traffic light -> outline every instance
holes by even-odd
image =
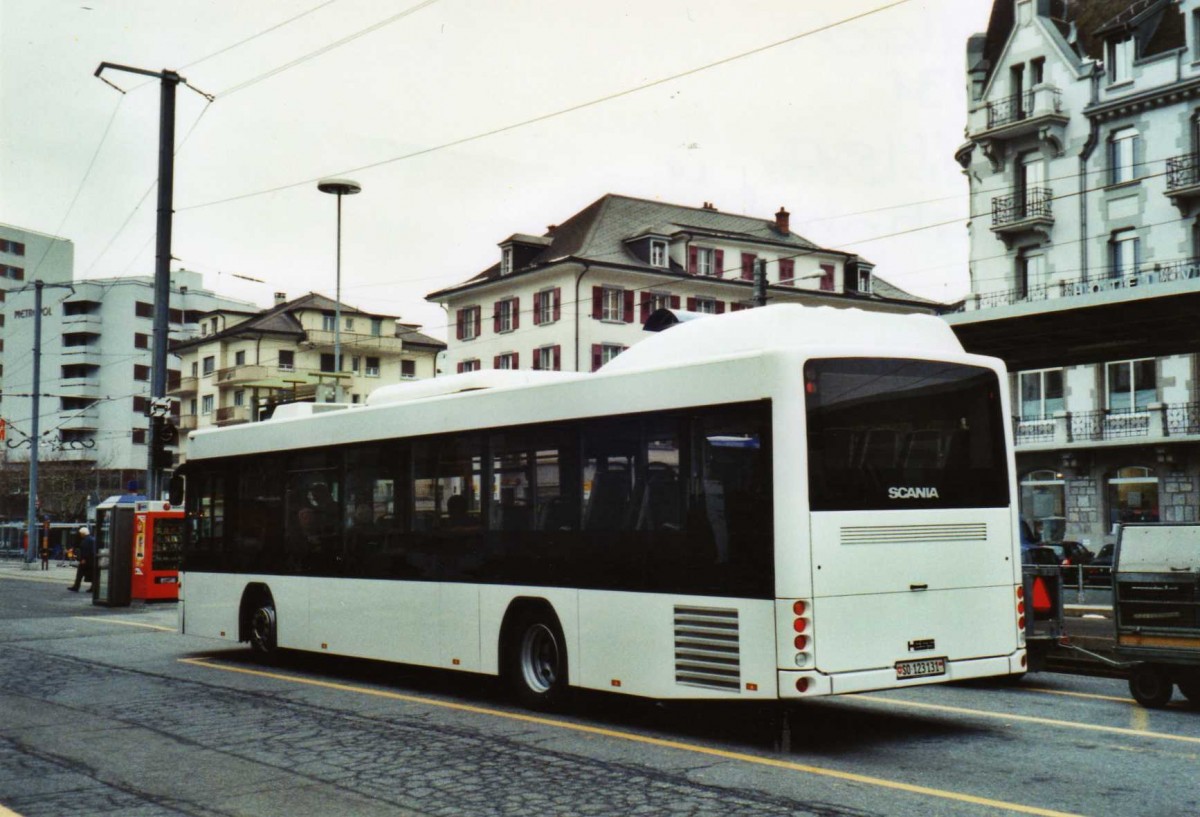
[[[160,422],[155,436],[152,461],[153,467],[159,470],[171,469],[174,464],[174,454],[167,447],[177,445],[178,439],[178,432],[175,426],[166,422]]]

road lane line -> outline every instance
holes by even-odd
[[[1154,732],[1145,730],[1074,722],[1031,716],[1012,714],[911,701],[867,695],[861,695],[856,699],[871,703],[980,717],[1071,728],[1079,730],[1101,732],[1146,738],[1183,742],[1193,744],[1200,744],[1200,737],[1185,736]]]
[[[83,621],[116,624],[127,626],[146,628],[166,632],[176,632],[176,628],[150,624],[122,619],[96,616],[74,616],[73,618]]]
[[[1076,697],[1087,699],[1111,701],[1132,705],[1137,703],[1132,699],[1128,697],[1104,695],[1092,693],[1086,693],[1035,687],[1021,687],[1022,691],[1065,696]]]
[[[540,716],[509,712],[478,706],[436,700],[424,697],[302,677],[217,663],[209,658],[178,659],[184,664],[328,689],[365,695],[550,727],[741,762],[783,769],[860,784],[1040,817],[1080,817],[1080,815],[913,784],[782,760],[640,735],[623,731],[572,723]]]

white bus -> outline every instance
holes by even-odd
[[[515,371],[476,372],[381,388],[361,407],[294,405],[262,423],[192,433],[186,470],[188,529],[181,593],[181,631],[250,644],[259,651],[289,648],[505,676],[525,706],[553,708],[573,686],[664,699],[795,699],[1024,672],[1026,658],[1008,397],[1001,362],[967,354],[939,318],[780,305],[682,323],[639,343],[593,374]]]

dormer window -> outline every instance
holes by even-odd
[[[501,275],[507,275],[511,273],[513,269],[513,249],[510,245],[502,248],[501,266],[500,271]]]
[[[664,268],[669,267],[667,249],[667,242],[660,240],[650,240],[650,264],[655,267]]]
[[[857,289],[860,293],[869,294],[872,292],[872,284],[871,269],[859,268],[857,275]]]
[[[1107,45],[1107,70],[1109,84],[1118,84],[1132,80],[1132,68],[1134,57],[1134,41],[1131,35],[1121,39],[1110,40]]]

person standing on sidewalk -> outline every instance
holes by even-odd
[[[45,534],[44,533],[39,549],[39,553],[41,560],[41,570],[48,571],[49,569],[50,548]]]
[[[78,549],[78,566],[73,585],[67,587],[69,591],[78,592],[82,579],[86,576],[90,585],[93,581],[92,575],[95,552],[95,539],[85,525],[78,530],[81,539]],[[91,592],[91,586],[85,592]]]

